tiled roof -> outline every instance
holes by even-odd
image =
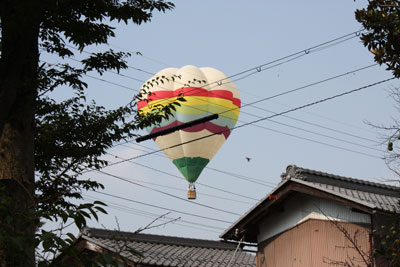
[[[282,180],[272,191],[259,201],[248,211],[242,216],[219,236],[225,239],[236,239],[233,234],[235,229],[242,228],[260,214],[264,214],[265,207],[271,202],[270,197],[285,188],[291,184],[295,184],[303,186],[335,196],[357,204],[367,208],[373,211],[380,211],[390,213],[400,213],[400,187],[366,181],[364,180],[346,177],[308,169],[295,166],[296,165],[289,165],[286,170],[281,176]]]
[[[376,210],[380,210],[385,212],[400,213],[400,188],[394,186],[371,182],[358,179],[350,178],[326,173],[307,169],[298,167],[294,165],[289,165],[285,174],[281,176],[283,180],[289,179],[296,182],[341,197]]]
[[[127,248],[136,250],[142,254],[142,258],[137,257],[128,252],[121,253],[122,255],[131,261],[146,266],[159,266],[182,267],[187,266],[208,267],[227,266],[230,260],[234,257],[230,266],[256,267],[256,261],[255,255],[241,250],[236,251],[236,244],[217,241],[176,237],[125,232],[91,228],[87,228],[82,234],[81,238],[85,239],[89,242],[109,250],[118,251],[118,247],[126,246],[124,250]]]

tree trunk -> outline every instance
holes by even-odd
[[[1,196],[0,207],[0,266],[34,266],[34,239],[36,220],[34,214],[34,118],[35,100],[37,92],[37,76],[39,55],[38,50],[38,36],[39,30],[37,1],[33,0],[0,0],[1,46],[0,73],[0,192]]]

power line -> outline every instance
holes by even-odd
[[[172,197],[179,200],[199,206],[214,210],[225,213],[233,215],[241,216],[241,214],[236,213],[221,209],[207,205],[201,203],[188,200],[189,199],[182,198],[178,196],[147,186],[138,183],[123,177],[112,174],[99,170],[96,171],[98,172],[107,175],[128,183],[133,184],[137,186],[145,188],[158,193]]]
[[[176,190],[182,192],[186,192],[186,190],[181,188],[160,184],[150,182],[136,179],[128,178],[126,178],[126,179],[140,183],[153,185],[156,186],[169,189]],[[201,192],[197,192],[197,194],[201,196],[205,196],[235,202],[249,205],[253,205],[255,203],[252,203],[240,200],[229,198],[214,195]],[[181,180],[186,180],[178,176],[176,176],[170,173],[166,173],[169,175],[175,177],[173,178],[178,178]],[[152,169],[155,170],[155,169],[145,165],[140,164],[139,166]],[[131,149],[135,149],[133,148],[128,146],[122,145],[123,146]],[[115,156],[114,155],[110,153],[106,153],[113,156]]]
[[[362,155],[368,156],[374,158],[380,159],[382,158],[373,155],[358,151],[334,145],[312,139],[307,138],[285,132],[284,132],[269,128],[258,125],[253,125],[253,126],[267,130],[281,134],[304,140],[315,143],[346,151],[356,153]],[[231,175],[234,176],[234,177],[245,180],[255,183],[259,184],[259,183],[246,179],[246,177],[237,176],[235,175]],[[228,174],[230,176],[231,174],[227,172],[215,169],[213,169],[219,172]],[[262,184],[262,185],[267,186],[269,185]],[[128,147],[130,146],[126,146],[124,147]],[[269,186],[272,187],[274,186]]]
[[[295,57],[298,58],[302,56],[307,55],[313,52],[313,50],[320,51],[324,49],[329,48],[346,41],[355,38],[359,36],[359,35],[364,29],[356,31],[350,33],[330,40],[299,51],[268,62],[262,64],[226,77],[224,79],[212,82],[207,84],[206,86],[213,84],[245,74],[252,71],[256,71],[249,75],[255,74],[260,72],[272,68],[270,67],[266,68],[262,68],[286,59],[285,63],[294,60],[289,58]],[[130,67],[132,68],[146,73],[151,75],[155,75],[155,73],[150,72],[139,69],[134,67]],[[273,66],[273,67],[278,66],[284,64],[280,63]],[[243,78],[239,78],[242,79],[248,77],[247,75]],[[240,79],[234,80],[236,81]]]
[[[293,137],[298,139],[305,140],[310,142],[327,146],[338,149],[366,156],[373,158],[382,159],[382,158],[377,156],[366,153],[351,149],[342,147],[319,141],[312,139],[307,138],[281,131],[269,128],[259,125],[252,124],[252,126],[263,129],[267,130],[281,134]]]
[[[87,74],[83,74],[83,75],[96,80],[100,81],[117,86],[131,91],[139,92],[139,90],[131,88],[132,87],[125,86],[118,83],[112,82],[108,80],[101,78],[90,75],[86,73]],[[48,61],[41,60],[40,61],[49,65],[50,66],[55,64],[47,62]],[[72,58],[68,58],[70,59],[77,62],[81,62],[79,60]],[[143,82],[145,82],[144,81],[137,79],[138,81]],[[129,77],[129,78],[134,79],[136,78]]]
[[[157,172],[165,174],[172,177],[177,178],[181,180],[185,180],[185,179],[179,176],[163,171],[134,161],[129,160],[125,161],[145,168],[147,168]],[[196,182],[197,185],[200,185],[211,188],[215,190],[221,191],[227,193],[237,196],[238,196],[253,200],[258,201],[258,199],[253,198],[236,193],[213,187],[203,184]],[[267,187],[274,188],[275,186],[268,185],[263,183],[267,183],[269,182],[262,181],[257,183],[257,182],[252,181],[253,178],[249,178],[245,179],[241,178],[244,180],[250,181],[255,183],[259,185],[262,185]],[[108,152],[106,153],[109,154],[120,159],[125,160],[124,158],[114,155]],[[237,178],[245,177],[246,176],[232,175]],[[219,172],[227,174],[228,172],[221,171]]]
[[[343,93],[339,94],[329,97],[316,101],[294,108],[266,117],[244,124],[234,127],[231,129],[236,129],[265,120],[295,111],[308,107],[328,101],[342,96],[346,95],[372,87],[379,84],[395,79],[395,77],[394,77],[383,80],[364,86],[351,90],[347,91]]]
[[[284,123],[273,120],[268,120],[268,121],[281,125],[299,130],[305,132],[310,133],[324,137],[338,141],[353,145],[365,148],[376,151],[380,152],[384,152],[382,150],[354,142],[345,140],[340,138],[335,137],[320,133],[309,130]],[[271,112],[274,114],[275,114],[275,112]],[[256,117],[260,117],[262,116],[258,116]]]
[[[377,65],[376,63],[367,66],[350,71],[337,75],[315,82],[289,90],[270,96],[242,105],[242,107],[248,106],[252,106],[255,104],[269,100],[291,93],[302,90],[306,88],[321,84],[325,82],[333,80],[353,73],[364,70]]]
[[[340,40],[345,39],[353,35],[355,38],[359,34],[365,30],[359,30],[330,40],[311,47],[306,49],[303,49],[299,51],[283,57],[277,59],[266,63],[264,63],[256,67],[251,68],[240,72],[230,76],[225,79],[230,79],[234,77],[236,77],[251,71],[255,70],[259,72],[263,70],[261,68],[275,63],[304,53],[305,54],[309,54],[311,51],[324,46],[328,44],[336,42]]]
[[[355,89],[347,91],[346,92],[329,97],[300,106],[278,113],[249,122],[231,128],[230,130],[241,128],[245,126],[251,125],[256,123],[292,112],[308,107],[328,101],[339,97],[359,91],[391,80],[396,79],[393,77],[377,82]],[[198,141],[224,132],[228,130],[225,130],[214,133],[198,138],[194,139],[181,143],[162,149],[151,152],[123,160],[114,163],[107,166],[111,166],[117,164],[123,163],[123,162],[135,159],[156,153],[162,151],[164,151],[176,147],[186,144]]]
[[[206,166],[205,169],[209,169],[227,175],[237,178],[252,182],[254,182],[257,184],[272,188],[273,188],[277,185],[274,183],[251,177],[234,173],[223,170],[220,170],[212,167]],[[155,171],[159,171],[159,170],[139,163],[130,161],[131,163],[148,168],[149,168]],[[140,145],[132,142],[128,142],[130,143],[153,151],[155,150],[142,145]],[[125,145],[120,145],[131,149],[138,150],[142,152],[149,152],[147,151],[141,150]],[[160,171],[161,172],[171,176],[178,177],[179,179],[183,179],[182,177],[176,176],[172,174]],[[155,154],[162,157],[167,158],[167,156],[162,154]],[[115,156],[114,154],[108,153],[109,154]],[[117,157],[122,159],[122,158],[117,156]],[[200,184],[198,183],[196,182],[196,184]],[[255,200],[257,199],[252,199]]]
[[[148,166],[137,162],[126,159],[124,159],[121,157],[115,155],[108,152],[105,152],[108,154],[113,156],[124,160],[124,162],[128,162],[146,168],[150,169],[154,171],[159,172],[164,174],[181,180],[185,180],[185,179],[179,176]],[[198,185],[212,189],[221,192],[225,193],[244,198],[256,201],[260,200],[255,198],[254,198],[237,193],[236,193],[223,189],[209,185],[198,182],[196,182],[196,185]],[[97,170],[95,169],[89,169],[87,170],[82,172],[82,174],[93,171]],[[128,142],[130,141],[125,141],[125,142],[114,145],[117,146],[119,145],[123,146],[123,144]],[[112,163],[107,166],[110,166],[115,163]],[[115,162],[116,165],[120,162]],[[272,188],[274,187],[272,186],[267,186]],[[131,147],[125,146],[126,147],[130,148]],[[160,151],[161,150],[157,151],[160,152]],[[252,204],[250,203],[249,203],[247,204]]]
[[[297,118],[289,116],[283,115],[282,116],[282,117],[297,121],[320,128],[328,130],[335,132],[352,137],[359,139],[360,139],[374,143],[377,143],[376,140],[371,139],[356,135],[346,132],[335,129],[318,124],[310,122]],[[254,108],[265,111],[275,114],[276,113],[272,111],[267,109],[255,106],[253,106]],[[287,107],[292,108],[292,107],[285,105]]]
[[[319,49],[320,50],[324,48],[323,46],[329,44],[330,42],[330,46],[331,46],[335,45],[334,41],[338,43],[355,37],[348,37],[348,36],[359,33],[361,31],[356,31],[358,32],[354,32],[351,34],[340,37],[324,43],[310,48],[305,50],[300,51],[305,53],[303,54],[307,54],[311,52],[311,50],[315,50]],[[262,67],[266,67],[264,66],[268,65],[272,63],[270,62],[259,66],[255,68],[257,72],[260,72]],[[233,77],[241,74],[242,73],[237,73],[239,74],[232,75],[227,78],[231,78]],[[141,69],[137,70],[143,71],[147,73],[152,74],[154,73],[148,72],[147,72]],[[295,54],[293,54],[283,58],[291,58],[290,57]],[[336,139],[341,141],[348,142],[348,141],[343,140],[335,138]],[[283,59],[282,57],[281,59],[273,62],[276,62]],[[259,100],[255,102],[259,102],[264,100]],[[294,126],[287,125],[285,126],[292,127]],[[128,77],[130,76],[123,75],[122,76]],[[91,54],[91,53],[84,51],[86,53]],[[143,81],[136,79],[137,80],[143,82]],[[344,75],[348,74],[347,72],[346,74],[342,74]],[[312,132],[316,134],[318,133]],[[350,73],[354,73],[354,70],[353,72]],[[251,69],[254,70],[254,68]],[[120,73],[115,73],[118,74]],[[333,137],[328,137],[331,138]]]
[[[359,30],[354,32],[353,32],[333,39],[319,44],[306,49],[303,49],[297,52],[266,63],[262,64],[258,66],[232,75],[222,80],[209,83],[208,85],[241,75],[248,72],[253,71],[260,72],[267,69],[272,68],[270,67],[266,68],[262,70],[263,67],[267,66],[280,61],[293,57],[293,56],[306,55],[314,50],[319,51],[328,47],[331,47],[338,44],[353,38],[357,37],[363,30]],[[125,75],[112,71],[110,72],[144,83],[145,81],[138,79]],[[153,75],[155,74],[132,66],[127,66],[129,67],[148,74]],[[79,50],[71,45],[66,45],[69,47],[84,53],[88,54],[92,54],[94,53]],[[100,80],[114,85],[121,86],[114,83],[98,78]],[[132,90],[131,88],[124,86],[121,87]],[[93,76],[87,76],[95,79],[97,79]],[[251,103],[241,106],[243,107],[247,105],[251,105]],[[252,103],[253,104],[261,101],[257,101]],[[81,62],[75,59],[71,59],[77,61]],[[283,64],[282,62],[277,65]],[[298,88],[293,90],[299,90]],[[268,99],[270,99],[277,96],[272,97]]]
[[[93,79],[100,80],[98,81],[106,82],[106,83],[121,87],[122,88],[132,91],[137,92],[138,94],[139,90],[131,88],[127,86],[126,86],[113,82],[100,78],[87,74],[84,74],[84,75]]]
[[[305,132],[321,136],[327,138],[353,145],[377,151],[382,152],[381,150],[374,148],[358,143],[350,141],[324,134],[309,130],[299,127],[280,122],[275,120],[269,119],[267,121],[287,127],[291,128]],[[264,128],[268,130],[274,131],[282,134],[313,142],[313,140],[305,137],[302,137],[291,134],[284,132],[279,131],[257,125],[252,125],[260,128]],[[317,143],[327,145],[333,147],[344,150],[350,151],[348,149],[337,146],[331,145],[326,143],[318,142],[314,142]],[[244,114],[249,115],[253,117],[259,118],[263,118],[264,117],[245,112],[241,112]],[[276,112],[270,111],[269,112],[273,114],[277,114]],[[282,117],[291,118],[291,117],[283,115],[282,116]],[[353,152],[359,153],[358,152],[354,150],[350,150]],[[259,109],[266,111],[266,109],[260,108]],[[238,120],[238,122],[242,122],[245,123],[244,121]],[[360,153],[366,155],[368,155],[364,153]]]
[[[323,80],[304,86],[294,89],[272,96],[255,101],[250,103],[244,104],[241,108],[251,105],[280,96],[296,91],[328,81],[334,79],[374,66],[378,64],[373,64],[368,66],[361,68],[332,77]],[[294,128],[311,133],[322,136],[339,141],[359,146],[370,149],[380,151],[380,150],[356,143],[333,137],[311,131],[307,130],[297,127],[270,120],[270,121],[290,127]],[[308,124],[319,127],[351,136],[361,139],[368,140],[374,142],[374,140],[369,139],[358,136],[327,127],[305,121],[300,119],[296,119],[288,116],[282,116],[289,118]],[[138,92],[138,90],[116,83],[100,78],[86,74],[84,75],[94,79],[98,80],[121,87],[133,91]],[[134,80],[139,81],[144,83],[145,81],[141,80],[125,75],[112,71],[109,72],[120,75]],[[273,113],[272,111],[262,108],[256,106],[252,106],[255,108],[261,110],[267,111]],[[255,117],[259,117],[259,116],[246,112],[242,111],[243,114],[247,114]],[[235,108],[222,112],[218,114],[222,114],[239,108]],[[71,58],[69,58],[75,61],[79,62],[81,61]],[[91,54],[91,53],[84,51],[86,53]]]
[[[252,105],[268,100],[300,90],[328,81],[350,74],[372,67],[378,64],[373,64],[358,69],[341,74],[310,84],[297,88],[287,91],[265,98],[249,103],[245,103],[240,107],[242,108],[246,106],[252,106],[257,109],[267,111],[273,113],[275,112],[259,107]],[[340,133],[346,135],[376,143],[376,141],[371,139],[365,138],[361,136],[352,134],[334,129],[314,123],[307,122],[307,121],[287,116],[282,116],[288,118],[302,122],[311,125]],[[309,132],[327,137],[333,139],[335,139],[339,141],[346,142],[351,144],[360,146],[379,151],[381,150],[376,149],[352,142],[351,142],[333,137],[328,136],[310,131]],[[222,112],[218,114],[222,114],[239,108],[235,108]],[[253,114],[249,113],[241,112],[249,115],[256,116]],[[286,124],[285,126],[289,127],[293,127]],[[301,129],[301,130],[306,131],[308,130]],[[272,121],[278,123],[280,122]],[[298,129],[298,127],[294,127]],[[127,77],[129,76],[124,76]]]
[[[137,55],[139,54],[142,57],[148,59],[148,60],[159,64],[168,67],[170,67],[170,65],[163,62],[157,59],[143,55],[141,52],[135,51],[137,52],[121,47],[114,44],[107,44],[110,46],[116,47],[116,48],[124,50],[128,52],[133,53]],[[138,71],[142,71],[141,69],[137,69]]]
[[[309,111],[303,110],[302,113],[306,113],[317,117],[322,118],[325,120],[328,120],[336,123],[339,124],[359,130],[361,130],[364,132],[368,132],[373,134],[377,134],[369,129],[361,127],[357,125],[355,125],[341,121],[319,114]],[[364,140],[379,144],[380,143],[375,140],[374,140],[356,135],[355,135],[337,130],[336,129],[328,128],[339,133],[355,137],[355,138],[364,139]],[[287,108],[292,108],[292,106],[278,102],[279,101],[269,100],[272,102],[283,106]],[[305,123],[309,124],[313,124],[309,122],[305,122]],[[296,120],[301,120],[297,118],[296,118]],[[320,127],[324,128],[324,125]]]
[[[217,85],[225,80],[231,79],[231,78],[239,76],[252,71],[260,72],[271,68],[262,68],[267,66],[278,62],[284,60],[291,58],[295,56],[298,56],[302,54],[307,55],[315,50],[319,51],[325,47],[326,45],[331,44],[330,48],[331,47],[336,44],[341,43],[340,40],[344,41],[349,40],[358,36],[363,30],[359,30],[324,42],[314,46],[310,47],[280,58],[262,64],[229,76],[223,79],[206,84],[205,86],[209,86],[213,84],[217,83]],[[92,52],[82,51],[72,46],[68,45],[67,46],[76,50],[82,52],[89,54],[93,54]],[[154,73],[146,71],[142,69],[130,67],[146,73],[151,75],[155,75]],[[119,73],[116,74],[120,75]]]
[[[333,39],[319,44],[306,49],[303,49],[299,51],[283,57],[262,64],[226,77],[222,79],[212,82],[210,82],[202,87],[211,86],[212,84],[216,84],[214,87],[222,85],[222,82],[230,79],[247,73],[252,71],[254,72],[241,78],[236,79],[235,81],[241,80],[250,76],[251,75],[264,71],[283,64],[294,60],[313,52],[313,50],[320,51],[327,46],[328,48],[343,42],[357,37],[363,30],[360,30],[353,32]],[[265,68],[263,67],[276,63],[275,65]],[[277,63],[283,60],[287,60],[282,63]],[[326,45],[331,44],[330,47]],[[231,81],[227,82],[231,84]],[[296,58],[289,59],[293,57]],[[190,91],[186,92],[189,93]]]
[[[303,89],[316,85],[353,73],[378,65],[374,64],[368,66],[364,67],[335,76],[310,84],[290,90],[268,97],[250,103],[244,104],[241,108],[248,106],[252,106],[257,109],[262,110],[273,113],[275,112],[259,107],[252,105],[290,93]],[[311,133],[322,136],[339,141],[359,146],[377,151],[381,151],[381,150],[369,147],[364,145],[334,137],[301,128],[275,121],[271,120],[269,121],[283,125],[287,127],[295,128],[299,130]],[[327,127],[318,124],[312,123],[299,119],[293,118],[289,116],[282,116],[284,117],[299,121],[304,123],[329,130],[344,134],[350,136],[374,142],[376,141],[370,139],[348,133]],[[100,78],[98,78],[87,74],[85,75],[89,77],[95,79],[127,89],[132,90],[137,92],[139,91],[134,89]],[[118,75],[136,80],[143,82],[146,82],[126,75],[120,74]],[[244,114],[251,115],[249,116],[260,117],[258,116],[247,112],[241,111]],[[236,109],[234,108],[217,114],[222,114]],[[113,73],[118,74],[117,72],[110,71]],[[330,147],[335,147],[334,145]]]
[[[257,201],[260,199],[256,199],[251,197],[236,193],[226,190],[215,187],[208,185],[202,183],[196,182],[196,185],[199,185],[216,190],[222,192],[233,195],[248,199],[255,200],[253,201]],[[185,180],[185,179],[179,176],[160,170],[143,164],[129,160],[125,161],[139,166],[158,172],[181,180]],[[106,153],[109,154],[113,156],[116,156],[108,152]],[[115,157],[117,157],[124,160],[126,160],[118,156]]]
[[[378,64],[373,64],[368,66],[364,67],[332,77],[323,80],[304,86],[297,88],[272,96],[255,101],[250,103],[244,104],[241,108],[251,105],[280,96],[290,93],[312,86],[328,81],[362,70],[369,68]],[[325,48],[323,47],[330,42],[330,47],[337,44],[353,38],[362,31],[358,31],[332,40],[305,50],[300,50],[305,52],[304,54],[302,53],[299,55],[304,55],[308,54],[314,49],[318,51]],[[112,73],[144,83],[145,81],[122,74],[114,71],[109,71]],[[344,142],[365,147],[365,146],[333,137],[326,136],[318,133],[312,132],[312,133],[324,136],[328,138],[335,139]],[[135,67],[129,66],[129,67],[148,74],[155,75],[154,73],[143,70]],[[260,72],[259,67],[267,65],[270,63],[266,63],[257,67],[255,73]],[[362,139],[366,139],[366,138],[346,133],[345,134]],[[235,108],[222,112],[218,114],[222,114],[240,108]],[[280,62],[263,70],[265,70],[284,63]],[[326,129],[333,130],[332,128],[322,126],[318,126]],[[94,54],[90,52],[84,51],[84,53],[89,54]],[[98,79],[105,82],[109,82],[100,78]],[[312,125],[317,126],[317,125],[312,123],[307,123]],[[253,106],[259,109],[263,110],[265,109]],[[298,120],[306,123],[308,122],[302,120]],[[291,127],[295,126],[286,125],[284,126]],[[72,46],[68,46],[74,49],[77,49]],[[284,62],[287,62],[294,59],[290,59]],[[89,77],[97,79],[96,77],[90,76]],[[116,85],[116,83],[110,82],[109,83]],[[131,89],[125,86],[122,86],[124,88]],[[340,131],[336,130],[334,131],[344,133]],[[73,59],[74,60],[80,62],[79,60]],[[246,113],[243,110],[242,113]],[[306,132],[307,130],[302,129]],[[233,77],[233,75],[228,77]],[[374,149],[369,147],[368,147],[370,149]],[[252,116],[256,115],[251,114]]]
[[[233,222],[223,220],[209,217],[191,213],[168,208],[151,204],[126,198],[124,197],[114,195],[103,192],[93,191],[93,192],[104,195],[122,200],[139,204],[155,208],[173,212],[199,218],[205,219],[213,221],[221,222],[223,223],[232,224]]]
[[[113,208],[117,210],[124,211],[124,212],[144,217],[151,218],[160,218],[160,220],[168,221],[169,220],[176,219],[171,217],[165,216],[161,219],[162,214],[157,214],[130,207],[117,203],[102,199],[89,196],[90,195],[83,194],[84,197],[90,200],[96,200],[101,201],[107,204],[107,207]],[[186,221],[188,220],[179,219],[179,222],[185,223],[191,225],[186,225],[175,222],[174,223],[174,224],[190,228],[203,230],[208,231],[210,231],[202,228],[193,227],[192,225],[195,225],[211,229],[220,230],[224,230],[224,228],[200,223],[196,222]],[[216,231],[211,231],[214,232]]]
[[[275,113],[266,109],[260,108],[262,107],[253,106],[254,104],[262,102],[268,100],[290,93],[304,89],[313,86],[335,79],[369,68],[378,65],[376,64],[372,64],[367,66],[350,71],[331,77],[322,80],[303,86],[290,90],[271,96],[249,103],[242,105],[241,109],[247,106],[252,106],[255,108],[273,113]],[[332,139],[343,142],[348,143],[370,149],[379,150],[364,145],[353,142],[347,141],[339,138],[333,137],[307,130],[297,127],[286,124],[282,124],[288,127],[296,128],[297,129],[326,137]],[[310,123],[306,121],[292,118],[288,116],[283,116],[292,119],[305,123],[322,128],[337,132],[348,135],[354,137],[375,142],[374,140],[369,139],[358,136],[333,129],[313,123]],[[229,112],[233,110],[240,109],[238,108],[231,108],[231,109],[218,113],[220,115]],[[256,117],[260,117],[258,116],[241,110],[241,113],[250,115]],[[195,98],[197,99],[206,102],[205,100],[199,98]],[[196,107],[190,107],[195,109],[202,110]],[[278,123],[280,122],[273,121],[272,122]]]
[[[253,105],[255,104],[294,92],[323,83],[329,81],[351,74],[367,69],[374,66],[379,65],[376,63],[367,66],[350,71],[331,77],[322,80],[303,86],[280,93],[275,95],[260,99],[256,101],[248,103],[244,103],[240,108],[240,109],[241,109],[247,106],[251,106],[254,108],[272,113],[276,113],[275,112]],[[346,135],[376,143],[376,141],[371,139],[365,138],[361,136],[352,134],[338,130],[334,129],[314,123],[308,122],[304,120],[299,119],[288,116],[282,116],[288,118],[321,128],[340,133]],[[380,150],[356,143],[333,137],[311,131],[303,129],[290,125],[284,124],[285,126],[295,128],[304,131],[323,136],[328,138],[333,139],[344,142],[370,149],[381,151]],[[253,116],[258,117],[258,116],[251,113],[245,112],[241,110],[241,113],[246,114]],[[220,115],[225,113],[239,108],[232,108],[224,112],[218,113]],[[121,76],[133,79],[138,81],[138,79],[133,78],[126,75],[120,74]],[[271,121],[276,123],[283,124],[282,123],[270,120]],[[145,81],[139,80],[144,83]],[[111,72],[117,74],[119,73],[113,72]],[[96,77],[88,76],[94,78]],[[201,100],[203,99],[195,98]]]
[[[255,108],[273,113],[275,112],[259,107],[253,105],[257,103],[290,93],[307,88],[308,87],[320,84],[324,82],[328,81],[359,71],[378,65],[377,64],[373,64],[361,68],[338,75],[310,84],[287,91],[265,98],[249,103],[242,105],[241,109],[246,106],[252,106]],[[373,148],[357,143],[326,135],[312,131],[279,122],[271,120],[269,121],[283,125],[287,127],[295,128],[299,130],[311,133],[339,141],[378,151],[382,151],[381,150]],[[340,133],[361,139],[368,140],[374,142],[374,140],[369,139],[327,127],[318,124],[312,123],[303,120],[282,115],[285,117],[299,121],[308,124]],[[103,79],[97,78],[93,76],[87,75],[92,78],[96,79],[116,85],[120,85]],[[320,142],[315,142],[317,143],[340,149],[344,148]],[[250,115],[255,117],[259,117],[259,116],[246,112],[242,111],[242,113]],[[222,112],[218,114],[221,114],[225,113],[235,109],[230,109],[227,111]],[[300,137],[300,139],[311,141],[313,141],[309,139]],[[343,149],[352,152],[359,153],[353,150]],[[119,74],[125,77],[132,78],[122,74],[121,74]],[[132,90],[134,90],[127,87],[123,86],[122,87]],[[299,138],[298,136],[288,135]],[[111,71],[113,73],[118,74],[118,73]],[[139,79],[131,78],[135,80]],[[145,82],[140,80],[138,81]],[[365,154],[366,153],[360,153]]]
[[[252,72],[242,77],[236,79],[231,82],[234,82],[239,81],[253,75],[258,73],[259,72],[267,70],[295,60],[301,57],[308,55],[309,53],[316,52],[335,46],[339,44],[347,41],[357,37],[357,35],[355,35],[344,39],[337,42],[335,42],[329,45],[323,46],[317,49],[312,49],[316,51],[306,50],[304,50],[304,53],[300,52],[299,51],[299,55],[295,56],[294,58],[290,58],[284,61],[273,65],[263,69],[262,70],[260,69],[259,68]]]
[[[165,188],[176,190],[183,192],[187,192],[184,189],[170,186],[161,184],[151,183],[153,182],[144,181],[136,179],[128,178],[124,178],[131,181],[134,181],[140,183],[148,184],[160,187]],[[248,202],[235,199],[227,198],[210,194],[204,193],[200,192],[202,193],[198,193],[199,195],[204,196],[225,200],[236,202],[244,204],[252,205],[253,203]],[[166,172],[160,171],[160,172],[181,180],[186,180],[182,178]],[[157,171],[157,169],[141,164],[136,164],[145,168],[148,168],[152,170]],[[121,158],[121,157],[113,155],[113,154],[107,152],[107,154],[111,155],[115,157]],[[131,149],[135,149],[128,146],[123,146]],[[230,194],[234,194],[236,193],[232,193]],[[257,199],[252,199],[255,200]]]

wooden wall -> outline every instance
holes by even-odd
[[[314,267],[331,266],[335,262],[343,262],[354,263],[354,266],[366,266],[358,252],[352,247],[354,247],[341,231],[331,221],[314,219],[310,219],[282,233],[259,244],[257,255],[257,267]],[[362,251],[368,254],[370,250],[370,244],[369,227],[350,223],[340,223],[352,237],[356,236],[357,243]]]

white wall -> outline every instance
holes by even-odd
[[[370,223],[370,215],[351,211],[351,209],[339,203],[333,201],[322,199],[314,198],[310,196],[298,196],[300,197],[290,199],[284,202],[283,207],[283,211],[278,211],[270,213],[267,217],[262,220],[259,226],[259,233],[257,237],[259,243],[298,224],[309,218],[326,220],[331,219],[359,223]]]

